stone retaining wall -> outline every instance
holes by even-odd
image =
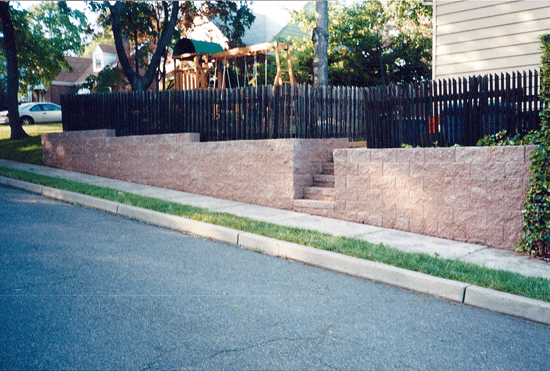
[[[233,141],[200,143],[198,134],[180,134],[116,137],[113,130],[88,131],[42,134],[43,158],[44,165],[78,172],[216,197],[285,209],[293,209],[293,199],[302,197],[304,187],[312,184],[312,174],[318,172],[323,162],[330,162],[334,148],[345,148],[349,145],[347,139],[332,139],[328,140],[300,139]]]
[[[384,227],[467,242],[478,243],[511,250],[522,235],[522,211],[528,182],[531,176],[529,155],[537,146],[514,146],[510,147],[469,147],[401,149],[337,149],[334,154],[336,180],[334,217]]]
[[[42,134],[44,165],[95,175],[283,209],[294,209],[294,199],[302,198],[304,188],[312,185],[313,174],[321,172],[322,164],[335,160],[335,202],[332,208],[315,209],[299,208],[294,210],[378,226],[467,242],[471,242],[511,250],[522,234],[522,212],[529,177],[530,154],[537,146],[388,149],[349,148],[347,139],[291,139],[215,142],[200,143],[198,134],[177,134],[130,137],[115,137],[112,130]]]

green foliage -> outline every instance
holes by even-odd
[[[532,174],[527,191],[527,200],[524,206],[523,214],[524,218],[523,237],[516,247],[519,251],[523,251],[531,255],[550,260],[550,113],[548,109],[550,102],[550,35],[543,35],[541,38],[543,51],[541,71],[541,98],[546,108],[541,113],[541,130],[534,137],[534,143],[539,144],[538,148],[530,154],[532,160],[530,168]]]
[[[354,86],[372,86],[390,83],[413,82],[431,78],[432,9],[417,1],[370,1],[344,4],[336,2],[329,2],[329,83],[333,85]],[[297,81],[303,83],[312,82],[313,44],[310,37],[299,39],[292,37],[290,41],[294,48],[293,54],[295,59]],[[315,15],[313,7],[306,7],[302,12],[292,12],[293,19],[301,24],[303,31],[310,36],[315,25]]]
[[[81,35],[87,28],[86,18],[82,12],[70,10],[64,2],[44,2],[34,6],[27,11],[10,7],[10,12],[15,29],[15,39],[20,76],[19,81],[20,93],[24,93],[34,86],[41,84],[48,86],[64,68],[71,70],[71,68],[65,59],[65,53],[71,51],[77,53],[82,51]],[[0,76],[6,75],[6,57],[4,48],[0,48]]]
[[[512,137],[508,137],[507,130],[504,129],[499,132],[495,134],[487,135],[480,139],[478,141],[476,145],[479,146],[505,146],[524,145],[533,144],[537,142],[538,131],[532,131],[524,136],[518,133]]]
[[[243,1],[219,1],[213,2],[207,1],[204,6],[212,8],[211,13],[215,14],[215,17],[210,16],[224,35],[228,38],[230,47],[235,47],[244,46],[242,39],[247,29],[251,26],[255,19],[255,18],[247,2]]]
[[[178,2],[172,1],[136,2],[129,1],[125,2],[116,2],[90,3],[90,9],[102,12],[98,20],[101,26],[112,30],[115,43],[119,45],[119,50],[123,48],[123,39],[130,41],[131,56],[127,55],[128,51],[124,53],[117,52],[121,67],[133,90],[140,91],[148,89],[154,80],[165,73],[161,68],[161,56],[166,59],[168,51],[180,37],[195,26],[194,21],[203,17],[214,21],[229,40],[231,46],[243,44],[241,40],[247,27],[248,29],[255,18],[246,2],[220,1],[205,1],[197,5],[192,1]]]
[[[70,9],[64,1],[57,2],[45,1],[30,8],[28,14],[29,22],[32,28],[32,34],[44,35],[52,47],[59,50],[64,53],[70,51],[79,54],[84,50],[82,36],[88,27],[86,17],[82,11]]]
[[[97,76],[91,75],[84,81],[81,87],[86,88],[95,93],[107,93],[111,91],[111,88],[123,87],[125,84],[122,73],[119,69],[112,68],[110,67],[106,67],[97,74]]]

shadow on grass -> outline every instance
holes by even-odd
[[[30,137],[19,140],[10,140],[10,127],[7,125],[0,126],[0,158],[15,161],[40,165],[42,164],[42,156],[41,133],[62,132],[62,124],[58,123],[54,123],[52,124],[40,124],[23,126],[23,128]]]

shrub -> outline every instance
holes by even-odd
[[[527,191],[527,199],[523,212],[524,222],[522,239],[516,246],[517,250],[526,252],[534,256],[550,261],[550,106],[550,35],[543,35],[541,39],[543,52],[541,71],[541,89],[540,96],[545,108],[540,112],[541,122],[541,130],[534,135],[533,142],[540,146],[531,154],[532,161],[530,168],[532,174]]]

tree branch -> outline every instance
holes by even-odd
[[[120,64],[124,73],[125,74],[133,89],[138,72],[134,71],[131,66],[128,57],[124,48],[124,45],[122,37],[122,30],[120,24],[120,19],[123,3],[124,2],[116,2],[113,6],[107,1],[103,2],[109,9],[111,13],[112,21],[112,29],[115,42],[115,46]]]
[[[162,30],[160,39],[158,43],[155,51],[151,59],[150,63],[150,67],[147,71],[144,77],[145,86],[149,86],[152,82],[156,74],[156,70],[160,64],[161,57],[162,57],[166,48],[171,40],[177,23],[179,10],[179,1],[172,1],[172,7],[169,19],[165,19]],[[163,4],[168,5],[164,1]]]

